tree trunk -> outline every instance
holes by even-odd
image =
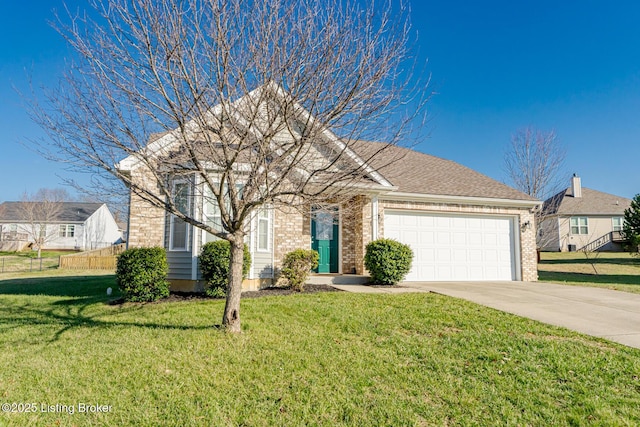
[[[242,273],[244,250],[244,240],[242,235],[234,235],[230,242],[230,258],[229,281],[225,308],[222,323],[228,332],[241,333],[240,312],[240,301],[243,277]]]

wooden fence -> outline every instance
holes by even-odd
[[[125,243],[108,247],[80,253],[61,256],[59,268],[64,269],[87,269],[110,270],[116,270],[117,256],[125,250],[126,246]]]

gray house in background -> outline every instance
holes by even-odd
[[[0,249],[5,250],[21,250],[33,241],[33,223],[43,224],[46,228],[46,235],[50,236],[42,249],[69,250],[89,250],[109,246],[122,240],[122,231],[105,203],[61,202],[54,215],[48,216],[44,219],[30,218],[25,215],[24,202],[5,202],[0,205]]]
[[[618,251],[623,250],[622,244],[624,240],[621,235],[624,221],[624,210],[630,207],[631,200],[626,198],[582,187],[580,177],[574,175],[571,180],[571,186],[546,200],[543,207],[544,213],[544,219],[538,227],[538,246],[545,251]]]

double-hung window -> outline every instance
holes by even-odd
[[[571,217],[570,220],[570,231],[572,235],[588,235],[588,217]]]
[[[613,217],[612,219],[612,223],[613,231],[615,232],[619,232],[623,230],[624,222],[624,218],[622,217]]]
[[[257,219],[257,251],[269,251],[270,247],[269,237],[270,221],[271,223],[270,211],[267,207],[263,207],[258,210]]]
[[[71,224],[63,224],[59,226],[59,237],[65,238],[70,237],[74,237],[75,235],[75,225]]]
[[[215,230],[220,231],[224,231],[222,225],[222,217],[218,201],[211,190],[211,189],[205,186],[203,196],[203,200],[204,204],[203,209],[204,222]],[[211,233],[205,233],[204,242],[210,242],[220,239]],[[225,204],[225,208],[229,213],[231,209],[231,204],[227,193],[224,198]],[[243,185],[239,183],[236,187],[238,197],[242,197]]]
[[[171,215],[170,230],[170,250],[177,251],[185,251],[188,247],[188,224],[180,218],[175,215]],[[189,190],[190,186],[188,181],[184,180],[177,181],[174,181],[172,194],[174,203],[178,211],[185,214],[189,214],[190,205]]]
[[[222,224],[221,213],[217,201],[209,188],[205,188],[204,205],[203,214],[204,212],[204,222],[209,226],[216,230],[221,231],[222,229]],[[220,239],[214,235],[210,233],[206,233],[204,238],[205,242],[210,242]]]

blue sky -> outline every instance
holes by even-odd
[[[433,88],[437,93],[429,104],[430,120],[423,132],[424,140],[417,148],[422,151],[458,162],[504,182],[503,155],[512,134],[528,125],[544,130],[554,129],[567,151],[566,174],[577,173],[587,187],[629,198],[640,192],[640,69],[640,2],[568,1],[468,1],[456,0],[424,1],[413,0],[412,19],[422,60],[428,58],[427,70],[432,76]],[[63,67],[67,51],[63,41],[48,25],[54,7],[60,7],[62,0],[22,2],[3,2],[0,8],[0,127],[3,131],[0,141],[0,200],[18,200],[23,192],[34,192],[40,187],[61,187],[60,175],[68,174],[62,166],[46,161],[19,143],[42,134],[30,121],[13,86],[28,92],[28,75],[37,84],[54,84]],[[80,182],[87,177],[75,176]]]

